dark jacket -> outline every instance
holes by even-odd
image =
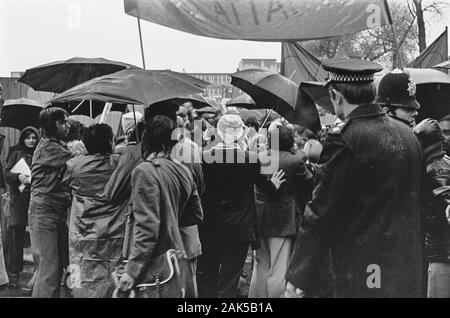
[[[430,191],[432,194],[431,202],[431,207],[428,212],[426,219],[426,252],[430,262],[443,262],[450,263],[450,226],[448,217],[445,212],[450,203],[450,158],[443,153],[442,145],[440,144],[425,148],[425,155],[426,159],[427,173],[429,180]]]
[[[199,224],[202,220],[203,214],[200,201],[192,174],[183,164],[164,158],[159,158],[142,163],[132,171],[132,191],[133,213],[135,222],[134,235],[134,241],[130,253],[126,270],[129,275],[140,280],[146,268],[154,258],[164,253],[169,249],[185,250],[180,232],[179,227]]]
[[[10,211],[10,225],[19,225],[26,226],[28,223],[28,211],[30,199],[30,185],[26,186],[23,192],[18,191],[21,184],[19,180],[19,174],[11,172],[11,169],[23,158],[29,167],[31,167],[34,149],[28,149],[24,144],[24,133],[29,130],[32,130],[38,138],[39,136],[38,130],[33,127],[26,127],[22,132],[19,139],[19,143],[15,148],[15,149],[9,156],[5,171],[6,171],[5,176],[6,181],[9,186],[10,200],[9,213]]]
[[[31,195],[35,197],[39,197],[44,200],[50,200],[64,210],[68,206],[70,205],[70,193],[69,189],[60,183],[60,172],[65,166],[68,160],[72,158],[71,152],[65,147],[61,141],[51,138],[42,138],[39,143],[33,156],[31,171]]]
[[[205,193],[203,199],[204,221],[200,227],[200,236],[202,240],[213,240],[227,242],[256,242],[256,216],[254,192],[255,183],[265,192],[272,193],[276,191],[275,187],[265,176],[260,173],[261,166],[256,153],[245,152],[236,145],[228,148],[219,145],[203,153],[203,169],[205,180]]]
[[[330,134],[327,138],[319,164],[318,181],[313,192],[312,200],[305,209],[305,217],[304,232],[298,236],[286,277],[293,285],[308,292],[314,289],[317,281],[317,273],[331,248],[331,260],[334,269],[336,293],[337,297],[423,297],[423,275],[422,258],[424,239],[422,225],[424,188],[425,182],[424,160],[420,143],[410,128],[384,114],[380,106],[375,104],[360,105],[349,115],[341,132]],[[378,288],[370,284],[378,281],[382,284]]]
[[[299,151],[295,154],[288,152],[283,152],[270,151],[259,154],[261,162],[265,163],[270,161],[271,163],[278,162],[278,166],[274,173],[280,169],[284,171],[286,180],[277,192],[271,195],[267,195],[256,186],[255,195],[259,234],[265,237],[285,237],[296,236],[299,230],[300,222],[307,200],[311,197],[313,177],[305,165],[305,156],[303,152]]]

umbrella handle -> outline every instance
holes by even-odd
[[[273,109],[270,109],[270,110],[265,119],[258,132],[258,134],[261,132],[264,126],[269,118],[273,111]]]

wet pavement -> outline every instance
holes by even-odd
[[[26,289],[28,283],[32,277],[34,272],[34,266],[30,259],[32,259],[31,255],[25,255],[24,260],[24,271],[20,274],[18,287],[14,288],[9,287],[11,286],[4,285],[0,286],[0,298],[31,298],[31,291]],[[63,298],[72,298],[70,290],[65,287],[62,287],[60,297]]]

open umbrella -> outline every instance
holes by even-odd
[[[80,101],[74,101],[59,103],[52,103],[52,106],[57,107],[64,109],[71,115],[83,115],[89,117],[93,119],[102,114],[104,106],[105,106],[105,102],[98,101],[94,100],[93,101],[85,100]],[[127,108],[127,104],[113,103],[110,111],[112,112],[114,111],[121,112],[125,112]]]
[[[22,77],[18,81],[23,83],[31,87],[35,90],[56,93],[61,93],[79,84],[94,78],[117,72],[127,68],[138,68],[135,66],[120,62],[108,60],[103,58],[84,58],[77,57],[66,60],[54,62],[28,69]]]
[[[126,69],[116,73],[96,78],[76,86],[55,97],[50,103],[58,103],[88,100],[93,100],[111,103],[147,105],[151,105],[166,100],[178,98],[189,98],[190,95],[201,93],[202,89],[187,82],[170,75],[163,71],[148,71],[140,69]]]
[[[279,74],[259,69],[249,69],[231,75],[232,80],[231,84],[239,88],[252,97],[258,108],[269,109],[275,110],[282,115],[295,109],[298,92],[298,87],[296,83]]]
[[[417,120],[419,122],[426,118],[432,118],[438,120],[447,115],[450,114],[450,76],[440,71],[433,69],[405,69],[410,73],[413,80],[417,84],[416,97],[421,106]]]
[[[0,118],[1,116],[1,120],[0,127],[10,127],[22,130],[28,126],[39,127],[39,114],[43,108],[45,106],[37,101],[21,98],[23,99],[10,100],[6,100],[2,108]]]
[[[437,68],[450,69],[450,60],[448,60],[444,62],[437,65],[433,66],[433,68]]]
[[[248,94],[244,93],[241,94],[229,100],[226,104],[227,106],[232,107],[236,107],[250,109],[257,109],[257,107],[254,100]]]
[[[191,102],[193,107],[193,108],[198,109],[206,107],[212,107],[216,109],[217,110],[221,108],[220,104],[213,98],[211,97],[205,97],[200,94],[193,94],[182,98],[175,98],[174,101],[181,105],[187,102]]]
[[[161,71],[184,81],[191,84],[203,89],[211,85],[213,84],[185,73],[181,73],[169,70],[161,70]]]
[[[325,83],[323,82],[319,82],[305,81],[300,84],[300,90],[304,92],[311,97],[314,103],[322,107],[328,111],[334,114],[334,109],[329,95],[328,88],[324,87]]]

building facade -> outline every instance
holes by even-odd
[[[238,71],[241,71],[249,69],[261,69],[277,73],[279,73],[281,69],[281,63],[277,62],[277,60],[275,59],[242,59],[239,64],[238,69]]]
[[[230,99],[233,92],[233,87],[231,84],[231,77],[229,73],[188,73],[188,75],[195,77],[208,82],[212,84],[206,88],[206,94],[211,97],[215,98],[220,104],[224,105],[224,101]]]

